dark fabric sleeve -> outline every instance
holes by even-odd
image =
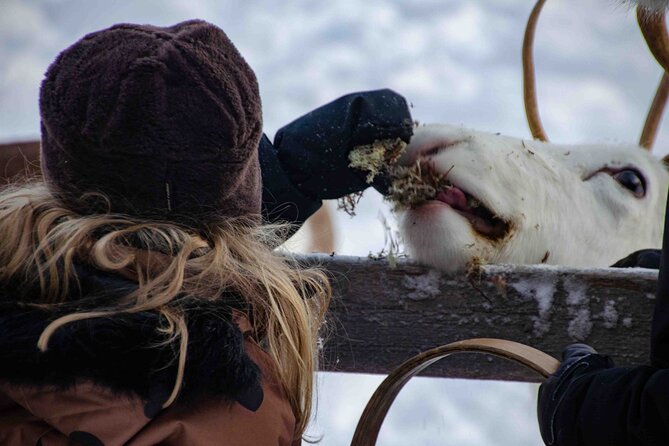
[[[320,199],[307,196],[298,190],[289,179],[278,158],[276,150],[264,134],[259,145],[259,159],[261,167],[263,188],[262,197],[262,216],[264,221],[270,223],[293,223],[300,225],[311,215],[319,209],[322,203]]]
[[[653,321],[651,336],[651,365],[662,368],[669,368],[669,212],[665,212],[664,236],[660,264],[660,269],[658,277],[658,284],[656,292],[656,302],[654,310]]]
[[[624,258],[614,263],[611,267],[620,268],[635,268],[637,267],[651,269],[659,269],[662,255],[662,251],[658,249],[645,249],[636,251]]]
[[[588,372],[578,376],[568,383],[566,389],[556,389],[555,395],[547,395],[542,397],[562,399],[552,421],[551,431],[544,432],[544,440],[547,444],[557,446],[652,446],[669,445],[669,370],[644,366],[635,368],[613,368]]]

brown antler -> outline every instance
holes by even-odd
[[[644,148],[651,150],[654,144],[657,133],[669,94],[669,76],[666,71],[662,77],[659,84],[653,101],[647,115],[646,119],[639,141],[639,145]]]
[[[664,11],[652,10],[639,6],[637,10],[637,19],[640,28],[650,50],[658,62],[665,70],[648,113],[640,139],[639,145],[650,150],[653,146],[669,94],[669,34],[667,30]],[[537,22],[545,0],[538,0],[533,9],[528,20],[523,41],[522,55],[525,111],[530,129],[534,138],[543,141],[549,141],[542,124],[538,109],[533,54],[533,46]]]
[[[667,71],[669,70],[669,38],[665,21],[665,12],[652,10],[639,6],[637,9],[637,20],[642,33],[650,50],[660,65]]]
[[[538,17],[546,0],[538,0],[532,11],[528,20],[524,36],[522,51],[523,79],[524,99],[525,109],[528,122],[533,138],[543,141],[549,141],[540,119],[536,94],[536,85],[534,69],[533,48],[534,39]]]
[[[666,103],[669,92],[669,76],[666,71],[669,71],[669,37],[667,30],[664,11],[655,11],[639,6],[637,9],[637,21],[648,46],[651,52],[665,71],[657,90],[655,97],[649,110],[639,142],[639,145],[650,150],[653,145]]]

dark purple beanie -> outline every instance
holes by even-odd
[[[225,217],[260,214],[261,198],[260,172],[257,149],[262,130],[261,107],[257,82],[254,73],[222,30],[207,22],[193,20],[165,28],[146,25],[121,24],[88,35],[62,52],[48,69],[40,91],[42,143],[42,169],[49,188],[68,206],[82,213],[113,211],[146,218],[173,221],[197,227]],[[110,200],[106,203],[98,192]]]

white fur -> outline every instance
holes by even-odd
[[[432,201],[418,208],[399,213],[400,229],[411,257],[429,265],[449,271],[462,269],[475,258],[487,263],[535,264],[540,262],[578,267],[608,266],[636,250],[661,247],[664,210],[669,182],[669,173],[657,158],[635,145],[559,145],[496,135],[447,125],[419,126],[401,162],[408,165],[413,163],[431,148],[444,148],[429,158],[439,172],[449,172],[448,181],[475,197],[498,216],[512,224],[513,228],[509,236],[495,243],[474,231],[466,219],[444,203]],[[637,198],[610,175],[603,172],[588,177],[602,168],[634,167],[646,178],[646,196]]]

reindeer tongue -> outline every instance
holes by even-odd
[[[441,191],[436,195],[436,199],[445,203],[455,209],[463,211],[468,211],[469,207],[467,203],[467,199],[463,191],[458,188],[454,186]]]
[[[481,216],[478,209],[474,209],[468,204],[466,195],[462,190],[453,186],[439,192],[436,196],[436,200],[441,201],[447,204],[467,218],[474,229],[481,234],[492,237],[501,237],[507,229],[501,221],[496,222]]]

